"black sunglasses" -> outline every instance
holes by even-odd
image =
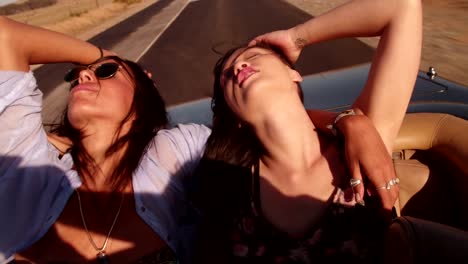
[[[78,83],[79,77],[80,72],[87,69],[92,70],[97,78],[101,80],[106,79],[108,79],[114,77],[118,70],[119,70],[120,66],[118,63],[114,62],[108,62],[96,66],[95,68],[95,64],[94,64],[87,66],[79,66],[72,69],[68,71],[65,75],[64,79],[65,81],[70,83],[70,88],[71,88],[75,87]]]

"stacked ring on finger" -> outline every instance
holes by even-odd
[[[394,178],[392,179],[386,183],[384,184],[386,185],[376,188],[376,190],[384,189],[389,190],[390,190],[391,187],[395,185],[398,185],[400,181],[399,182],[399,178]]]
[[[353,188],[357,186],[363,182],[359,179],[357,179],[351,178],[349,181],[350,186]]]

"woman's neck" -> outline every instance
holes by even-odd
[[[88,128],[84,133],[84,136],[81,141],[84,148],[93,160],[95,167],[90,170],[91,175],[81,175],[86,178],[87,188],[100,191],[113,190],[113,188],[110,182],[112,173],[118,164],[120,163],[126,148],[125,146],[112,153],[108,153],[109,148],[115,143],[117,139],[128,132],[125,126],[123,126],[119,134],[117,134],[118,128],[112,127],[104,128],[102,125],[98,128],[92,129]]]
[[[293,174],[302,172],[311,166],[314,161],[321,157],[320,143],[317,131],[310,119],[302,104],[299,101],[295,104],[290,104],[286,107],[275,107],[282,110],[266,115],[264,119],[255,126],[254,129],[265,150],[264,154],[261,158],[262,163],[268,168],[275,170],[280,170],[284,173]]]

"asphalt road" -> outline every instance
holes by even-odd
[[[274,30],[287,28],[310,19],[310,15],[299,9],[279,0],[206,0],[192,1],[183,7],[183,11],[179,14],[174,12],[173,16],[178,15],[168,28],[161,28],[164,32],[160,36],[158,31],[151,32],[157,19],[157,15],[164,12],[181,0],[161,0],[90,40],[93,43],[107,49],[113,49],[120,43],[127,42],[126,47],[121,47],[119,54],[137,49],[142,51],[147,50],[139,61],[143,66],[152,72],[167,106],[211,96],[212,76],[211,72],[214,64],[222,52],[233,46],[244,43],[256,35]],[[358,40],[352,39],[343,39],[324,43],[307,48],[298,62],[298,69],[304,74],[310,74],[322,71],[344,67],[370,61],[372,54],[372,49]],[[46,97],[54,91],[62,82],[61,80],[68,66],[61,64],[44,66],[34,71],[39,83],[39,87],[44,93]],[[133,33],[146,27],[145,33],[137,35]],[[60,112],[59,109],[53,110],[48,112]],[[158,36],[154,44],[151,40]],[[53,100],[65,100],[65,98],[57,98]]]
[[[274,30],[287,28],[310,19],[310,15],[282,1],[262,0],[202,0],[198,1],[192,1],[145,55],[141,58],[140,62],[153,72],[162,94],[169,105],[193,100],[198,98],[211,96],[212,82],[212,69],[221,52],[242,43],[257,35]],[[357,64],[370,61],[373,50],[358,40],[352,39],[345,39],[320,44],[309,48],[305,51],[298,63],[298,68],[304,75]]]

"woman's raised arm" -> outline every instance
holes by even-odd
[[[70,36],[33,26],[17,22],[5,17],[0,17],[0,70],[6,70],[29,71],[29,65],[36,64],[62,62],[70,62],[83,64],[87,64],[93,62],[101,56],[101,51],[95,46],[87,42],[79,40]]]
[[[417,75],[420,59],[422,36],[422,9],[420,0],[353,0],[311,20],[287,30],[273,32],[255,38],[252,43],[261,41],[280,46],[287,54],[291,61],[297,60],[302,48],[307,45],[327,40],[344,37],[371,36],[382,36],[374,57],[367,82],[362,92],[353,105],[356,109],[361,111],[372,120],[380,134],[389,152],[390,152],[407,108]]]

